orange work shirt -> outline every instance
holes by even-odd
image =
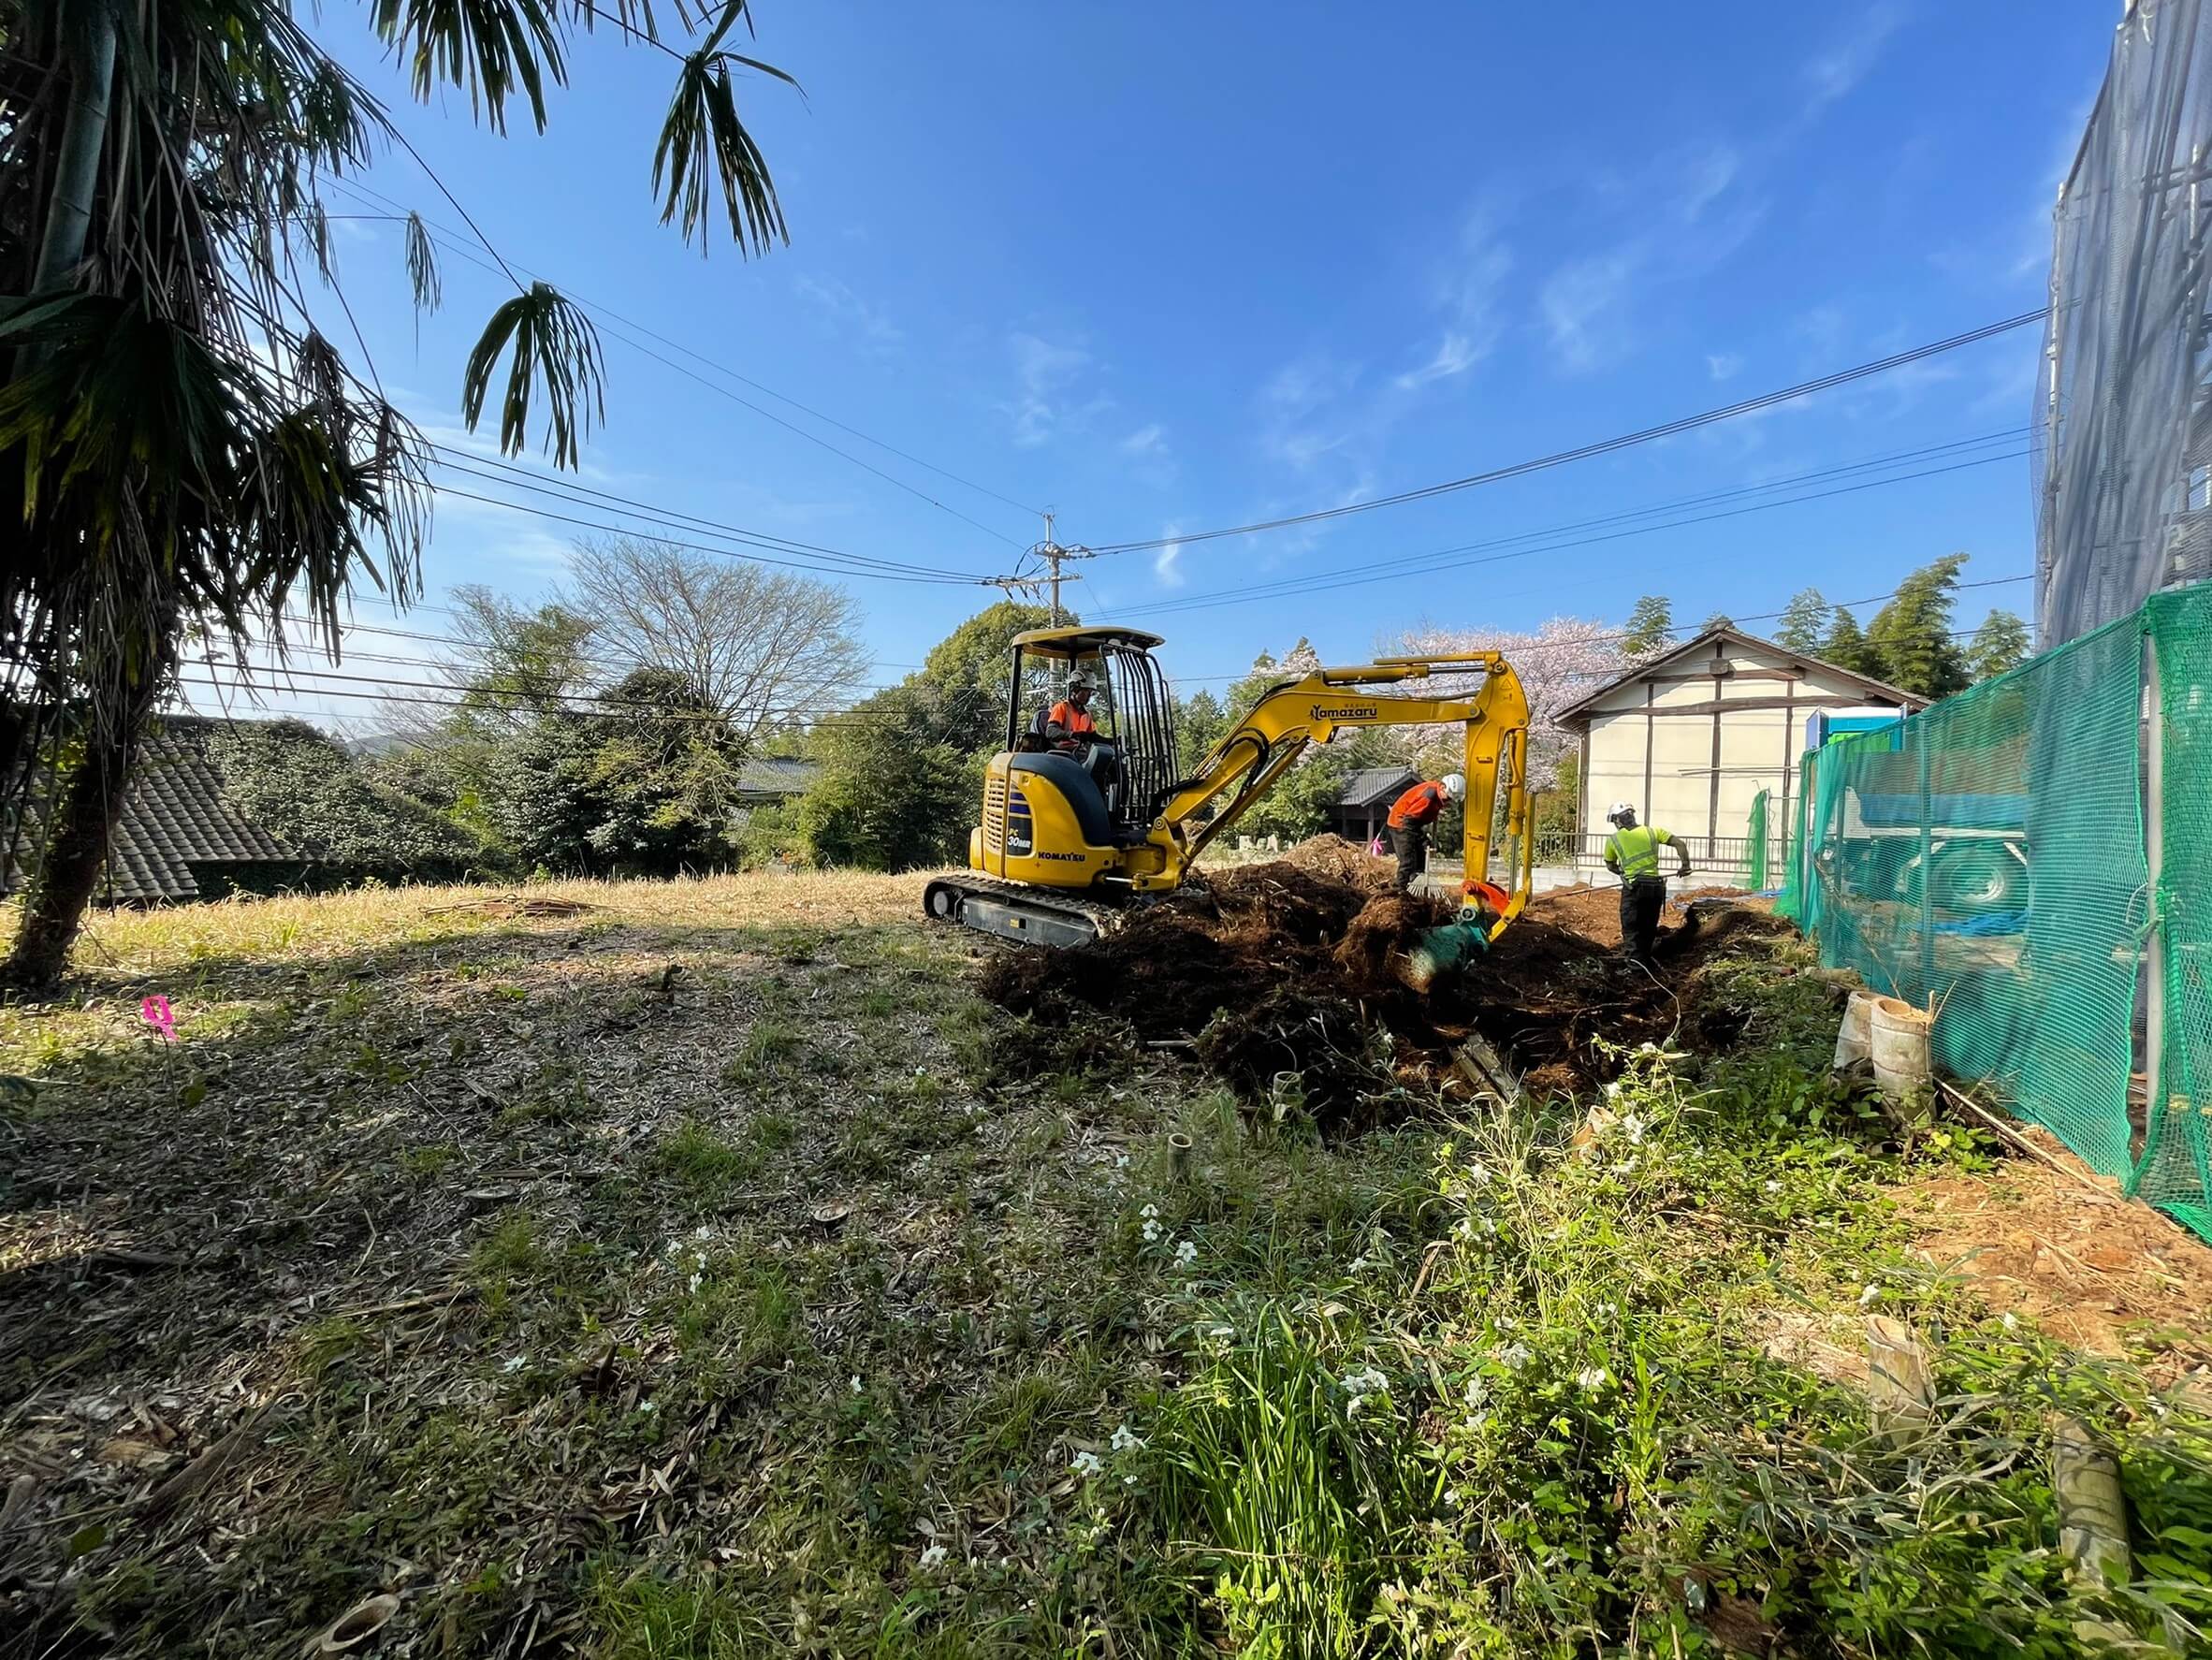
[[[1052,706],[1047,715],[1048,725],[1058,725],[1067,735],[1071,736],[1083,734],[1094,734],[1097,730],[1096,724],[1087,714],[1069,701],[1062,700]]]
[[[1440,782],[1430,781],[1418,784],[1404,792],[1392,805],[1387,820],[1388,827],[1400,829],[1433,823],[1440,815],[1446,797]]]

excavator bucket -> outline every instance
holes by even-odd
[[[1429,992],[1438,980],[1462,970],[1469,962],[1487,954],[1490,945],[1490,929],[1479,922],[1457,922],[1425,931],[1405,953],[1399,966],[1398,978],[1411,989],[1423,993]]]
[[[1400,960],[1397,968],[1398,978],[1412,990],[1426,994],[1439,981],[1460,972],[1488,953],[1499,920],[1511,905],[1510,896],[1489,881],[1470,880],[1463,884],[1463,906],[1456,921],[1420,933]]]

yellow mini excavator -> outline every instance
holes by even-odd
[[[1187,777],[1178,776],[1171,694],[1153,651],[1161,637],[1123,627],[1069,627],[1026,632],[1013,640],[1005,750],[992,757],[985,774],[981,824],[971,833],[968,872],[934,879],[924,891],[926,914],[1019,940],[1067,947],[1096,939],[1131,897],[1174,890],[1209,843],[1230,827],[1315,743],[1326,743],[1346,729],[1415,724],[1456,724],[1464,727],[1464,872],[1460,920],[1421,941],[1419,980],[1486,946],[1526,905],[1531,871],[1526,772],[1528,706],[1518,677],[1499,654],[1384,658],[1364,665],[1322,668],[1272,686]],[[1055,722],[1057,689],[1074,679],[1097,688],[1086,719]],[[1372,692],[1447,674],[1466,688],[1450,696],[1422,697]],[[1490,881],[1493,827],[1502,791],[1506,887]]]

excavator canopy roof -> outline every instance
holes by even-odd
[[[1048,657],[1072,659],[1093,655],[1102,647],[1121,646],[1148,650],[1164,644],[1163,637],[1134,629],[1119,627],[1081,625],[1025,632],[1014,636],[1013,644],[1024,651]]]

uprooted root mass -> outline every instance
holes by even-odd
[[[1538,897],[1482,958],[1424,997],[1399,984],[1391,964],[1421,930],[1450,920],[1449,906],[1393,893],[1391,865],[1332,835],[1306,841],[1276,862],[1215,872],[1137,911],[1099,942],[1076,950],[1009,952],[985,965],[982,990],[994,1001],[1049,1027],[1093,1027],[1101,1012],[1127,1023],[1141,1041],[1195,1039],[1199,1054],[1254,1108],[1292,1098],[1327,1127],[1383,1114],[1395,1085],[1425,1099],[1454,1076],[1453,1053],[1473,1034],[1488,1040],[1541,1096],[1601,1084],[1618,1069],[1595,1040],[1629,1045],[1682,1032],[1714,1039],[1733,1034],[1699,1029],[1690,972],[1731,935],[1787,927],[1754,911],[1728,910],[1698,926],[1687,921],[1663,937],[1656,973],[1617,959],[1616,895],[1579,889]]]

